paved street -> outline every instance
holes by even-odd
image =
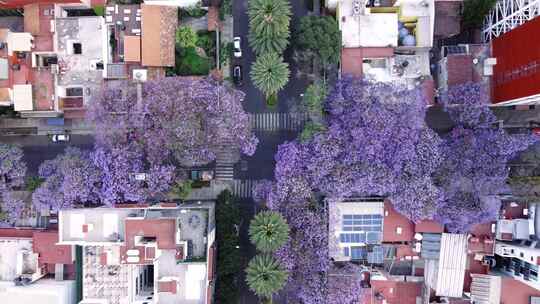
[[[308,114],[305,112],[296,112],[282,113],[273,112],[269,113],[262,113],[250,114],[249,119],[253,130],[258,131],[298,131],[302,130],[304,123],[308,118]]]
[[[17,144],[22,147],[24,154],[24,159],[28,167],[27,175],[37,175],[39,166],[43,161],[54,158],[65,150],[66,147],[71,146],[77,147],[81,149],[92,149],[94,142],[93,136],[85,135],[71,135],[71,139],[69,143],[53,143],[48,136],[34,136],[30,135],[28,136],[8,136],[0,137],[0,142],[5,143],[12,143]]]
[[[256,153],[251,157],[242,156],[242,161],[236,164],[234,173],[233,190],[239,197],[246,198],[251,195],[251,187],[256,180],[265,179],[272,179],[275,162],[274,157],[278,145],[288,140],[292,140],[296,137],[304,119],[301,115],[297,115],[290,113],[308,84],[307,80],[296,77],[298,69],[291,59],[293,51],[291,47],[286,50],[284,55],[285,61],[289,63],[291,74],[290,80],[286,87],[278,94],[278,106],[270,109],[266,107],[264,97],[252,84],[249,74],[251,65],[255,60],[255,55],[250,48],[248,42],[249,22],[247,14],[248,0],[234,0],[233,4],[234,26],[234,35],[242,37],[242,58],[233,60],[231,68],[235,65],[241,65],[243,70],[243,85],[238,88],[245,92],[244,108],[247,112],[252,113],[250,120],[255,131],[264,131],[256,133],[260,141]],[[301,17],[308,13],[304,0],[290,1],[293,15],[291,27],[291,32],[293,32]],[[249,239],[247,233],[247,225],[243,225],[241,235],[241,246],[250,250],[243,250],[243,255],[247,261],[256,253],[249,244]],[[256,298],[242,280],[240,296],[240,303],[250,304],[257,303]],[[254,202],[249,199],[242,199],[244,222],[248,224],[253,214]],[[270,114],[259,114],[268,112],[278,112]]]
[[[249,74],[250,68],[255,59],[255,55],[249,46],[248,40],[249,26],[249,21],[247,13],[248,0],[237,0],[233,2],[234,26],[234,35],[242,38],[242,58],[238,59],[234,59],[231,68],[235,65],[241,65],[243,70],[243,78],[244,76],[243,86],[237,87],[247,94],[244,101],[244,107],[246,111],[254,113],[259,112],[270,112],[274,111],[283,112],[288,112],[292,99],[298,99],[299,95],[303,93],[307,84],[307,80],[296,77],[298,69],[296,65],[291,59],[293,51],[292,47],[289,47],[284,54],[285,61],[289,63],[291,74],[290,80],[286,87],[278,95],[279,105],[274,109],[270,109],[266,107],[263,95],[252,84]],[[299,0],[295,1],[290,1],[293,15],[291,27],[291,35],[302,16],[306,15],[308,11],[305,4],[305,0]]]

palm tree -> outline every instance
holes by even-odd
[[[283,58],[276,53],[272,52],[259,56],[253,65],[250,74],[252,80],[257,88],[263,92],[267,98],[281,90],[287,83],[289,78],[290,73],[288,63],[283,62]]]
[[[289,27],[291,16],[291,8],[288,0],[249,0],[248,12],[250,23],[250,30],[249,41],[251,46],[257,54],[262,54],[273,51],[280,53],[286,48],[290,34]]]
[[[284,245],[288,239],[289,229],[288,225],[283,217],[279,213],[271,211],[264,211],[257,214],[251,221],[249,229],[249,234],[251,242],[255,245],[257,249],[263,252],[272,252],[278,249]]]
[[[272,295],[282,289],[287,279],[288,275],[286,271],[282,269],[278,261],[276,261],[270,254],[262,254],[255,257],[250,261],[246,270],[246,281],[249,287],[257,296],[271,299]]]

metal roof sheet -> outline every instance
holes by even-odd
[[[467,256],[467,234],[455,234],[445,233],[442,234],[437,277],[436,296],[461,297],[463,293],[464,280]]]

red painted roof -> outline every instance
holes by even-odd
[[[130,248],[134,246],[134,240],[135,236],[155,237],[158,249],[176,249],[175,239],[176,231],[176,224],[174,219],[130,219],[125,221],[125,233],[126,247]]]
[[[492,79],[493,89],[493,102],[496,103],[537,94],[540,94],[540,68],[536,65],[540,59],[540,39],[530,39],[536,37],[540,34],[540,18],[537,17],[492,40],[491,44],[493,57],[497,58],[497,63],[494,67],[494,74]]]
[[[433,220],[422,220],[415,225],[415,232],[420,233],[440,233],[444,232],[444,229],[442,225],[437,222]]]
[[[528,216],[523,214],[524,209],[528,209],[526,205],[521,203],[513,204],[510,202],[504,202],[502,205],[502,212],[503,218],[508,219],[517,219],[522,218],[527,220]]]
[[[390,202],[385,201],[384,208],[383,233],[383,242],[399,242],[410,241],[414,240],[414,223],[406,217],[395,210]],[[399,226],[401,229],[401,234],[396,233]]]
[[[158,282],[158,292],[169,292],[175,294],[177,293],[177,282],[173,280],[171,281],[162,281]]]
[[[71,0],[0,0],[0,8],[21,8],[25,5],[29,4],[33,4],[37,3],[42,4],[51,4],[58,3],[56,4],[67,3],[80,3],[83,1]]]
[[[215,245],[212,245],[209,250],[208,257],[208,267],[207,272],[208,270],[207,278],[208,276],[208,281],[212,281],[214,277],[214,268],[215,250]]]
[[[39,259],[40,263],[61,264],[69,264],[73,263],[72,251],[72,247],[68,245],[55,245],[58,241],[58,231],[36,231],[33,235],[33,251],[39,254]]]
[[[23,238],[32,238],[34,231],[35,230],[30,229],[26,229],[6,228],[0,228],[0,237],[4,237]]]
[[[383,295],[387,304],[416,304],[416,297],[422,295],[422,284],[419,282],[407,282],[388,280],[371,280],[371,292],[367,303],[364,299],[364,304],[383,304],[382,300],[375,299],[375,295],[379,293]]]
[[[530,296],[540,296],[540,290],[537,290],[523,283],[512,278],[506,277],[502,277],[501,300],[501,304],[529,304],[529,300]]]
[[[473,80],[473,65],[472,61],[473,59],[471,55],[457,54],[447,56],[447,85],[450,86],[464,84]]]
[[[362,66],[364,58],[372,58],[391,57],[395,54],[393,48],[377,47],[365,47],[363,48],[342,48],[341,57],[342,73],[346,74],[350,74],[358,76],[362,76]]]
[[[428,78],[423,81],[421,85],[422,89],[423,92],[427,102],[429,105],[433,105],[435,102],[434,103],[435,87],[434,81],[432,78]]]

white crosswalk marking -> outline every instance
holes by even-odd
[[[257,181],[255,180],[239,180],[235,179],[234,181],[233,179],[233,195],[234,195],[240,198],[251,198],[252,196],[252,191],[253,187]]]
[[[225,142],[220,145],[222,146],[221,150],[216,153],[215,178],[219,180],[233,180],[234,174],[234,165],[238,158],[238,153],[237,149],[230,148],[233,147],[232,143]]]
[[[278,131],[282,130],[297,131],[302,129],[304,123],[307,119],[307,113],[300,112],[284,113],[280,113],[273,112],[269,113],[254,113],[250,114],[249,120],[253,129],[256,131]]]

